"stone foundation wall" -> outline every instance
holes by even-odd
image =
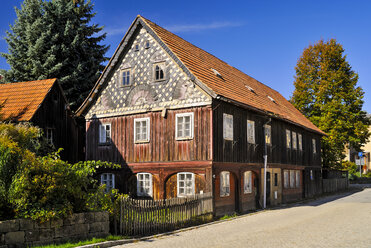
[[[26,219],[19,219],[4,221],[0,221],[0,248],[26,247],[56,243],[61,243],[73,240],[84,239],[95,237],[103,237],[109,235],[109,216],[107,212],[90,212],[88,213],[84,213],[74,214],[68,218],[49,221],[42,223],[41,224],[35,221]]]

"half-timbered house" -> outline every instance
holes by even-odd
[[[321,166],[321,154],[320,137],[325,134],[308,120],[279,93],[219,59],[139,15],[132,24],[88,97],[79,109],[77,113],[86,117],[86,159],[105,160],[121,164],[125,167],[121,172],[105,171],[101,174],[101,182],[140,197],[152,197],[156,199],[178,197],[212,191],[216,215],[237,211],[243,212],[261,207],[263,182],[263,156],[266,152],[268,157],[267,190],[267,204],[273,205],[294,200],[317,193],[320,188]]]
[[[7,121],[14,122],[29,122],[36,126],[40,127],[43,131],[45,138],[56,148],[61,148],[65,149],[60,154],[62,158],[71,162],[77,162],[81,156],[82,149],[78,148],[84,144],[79,144],[79,128],[74,118],[62,89],[56,78],[43,80],[23,82],[0,84],[0,111],[1,117]]]

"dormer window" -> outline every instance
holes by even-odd
[[[255,90],[251,87],[247,85],[245,85],[246,88],[252,92],[255,93]]]
[[[126,69],[121,71],[121,86],[127,86],[131,84],[131,71],[130,69]]]
[[[269,100],[270,100],[274,103],[276,103],[275,99],[270,96],[267,96]]]
[[[160,81],[165,79],[165,64],[163,63],[158,63],[154,64],[154,77],[155,81]]]
[[[211,68],[211,69],[216,76],[222,78],[222,75],[215,69]]]

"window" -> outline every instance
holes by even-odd
[[[135,46],[134,50],[136,51],[139,51],[139,44],[135,44],[134,48]]]
[[[291,131],[286,129],[286,146],[289,150],[291,147]]]
[[[248,120],[247,121],[247,139],[248,143],[255,144],[255,125],[254,121]]]
[[[284,170],[284,188],[288,188],[289,186],[289,174],[288,170]]]
[[[127,86],[131,84],[131,77],[130,79],[131,70],[129,69],[124,69],[126,70],[122,70],[121,73],[121,86]]]
[[[228,171],[224,171],[220,173],[220,196],[222,197],[229,196],[230,194],[230,173]]]
[[[292,132],[292,148],[295,150],[297,150],[297,133],[296,132]]]
[[[278,186],[278,173],[274,173],[274,186]]]
[[[115,175],[111,173],[104,173],[102,174],[101,175],[101,184],[104,185],[102,184],[106,185],[105,192],[111,191],[110,190],[115,188]]]
[[[299,188],[300,186],[300,172],[298,169],[296,172],[296,181],[295,179],[296,184],[296,188]]]
[[[145,43],[145,47],[146,49],[150,48],[150,42],[148,39]]]
[[[271,144],[271,126],[269,125],[264,125],[265,141],[266,144],[269,145]]]
[[[152,186],[152,175],[149,173],[138,173],[137,176],[137,195],[140,196],[151,196],[153,195]]]
[[[252,175],[251,171],[245,171],[244,174],[244,192],[245,194],[253,192],[252,191]]]
[[[194,195],[195,190],[194,185],[194,174],[192,173],[187,172],[177,173],[177,193],[178,197],[183,197],[191,195]]]
[[[298,147],[301,152],[303,150],[302,143],[302,135],[300,134],[298,134]]]
[[[155,81],[160,81],[165,79],[165,64],[163,63],[156,63],[158,64],[154,64],[154,77]]]
[[[316,154],[316,141],[313,137],[312,141],[313,151],[314,154]]]
[[[295,171],[294,170],[290,170],[290,188],[294,188],[295,184]]]
[[[111,142],[111,124],[101,124],[99,128],[99,143],[102,144],[106,144]]]
[[[223,117],[223,138],[226,140],[233,140],[233,115],[225,114],[224,112]]]
[[[314,180],[313,171],[314,170],[310,170],[310,180]]]
[[[134,139],[136,143],[147,142],[149,142],[149,136],[150,132],[149,128],[150,120],[149,118],[140,118],[138,119],[134,119]]]
[[[194,123],[193,118],[194,114],[192,113],[185,113],[183,114],[176,114],[176,139],[180,139],[178,140],[185,139],[191,139],[193,138],[194,128]]]
[[[54,143],[53,144],[54,138],[54,129],[52,128],[46,128],[46,140],[47,140],[49,144],[53,145]]]

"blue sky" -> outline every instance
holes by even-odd
[[[134,18],[139,14],[166,28],[190,42],[205,50],[283,94],[286,98],[290,97],[294,89],[293,84],[295,71],[294,67],[304,48],[322,39],[326,40],[334,38],[343,45],[348,62],[359,75],[359,85],[365,90],[364,109],[371,114],[371,1],[318,0],[304,1],[297,0],[265,1],[248,0],[240,1],[165,1],[91,0],[95,5],[96,16],[94,22],[104,26],[108,35],[104,43],[112,46],[106,56],[111,56]],[[22,0],[2,1],[0,12],[0,33],[3,38],[10,24],[14,22],[15,17],[14,6],[20,6]],[[2,38],[0,42],[0,52],[6,52],[8,47]],[[5,69],[9,68],[4,59],[0,57],[0,68]]]

